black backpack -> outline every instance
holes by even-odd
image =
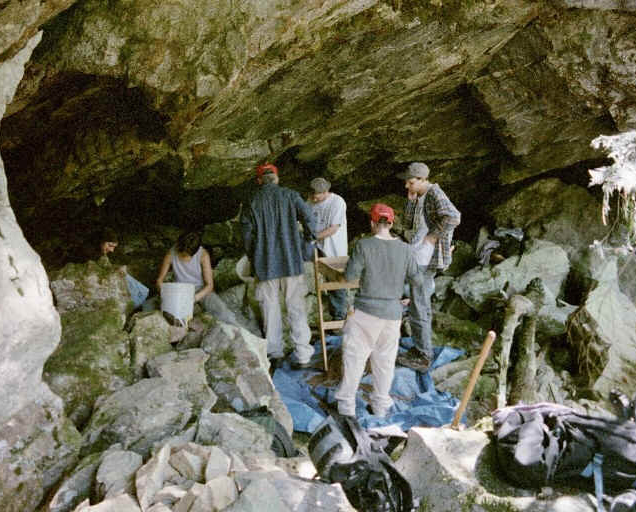
[[[500,467],[508,478],[518,486],[528,488],[562,483],[583,488],[594,487],[597,498],[597,510],[603,510],[602,501],[605,490],[615,494],[636,486],[636,423],[630,420],[595,417],[578,413],[574,409],[553,403],[540,403],[532,405],[522,405],[503,408],[493,412],[496,455]]]
[[[309,455],[321,479],[330,483],[340,483],[348,499],[356,510],[367,512],[411,512],[413,508],[413,500],[411,486],[397,469],[385,451],[385,445],[381,441],[373,439],[367,431],[359,425],[355,417],[341,415],[333,411],[315,430],[308,444]]]

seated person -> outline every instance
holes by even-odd
[[[205,299],[214,289],[212,268],[210,256],[207,250],[201,246],[201,237],[199,233],[189,232],[181,235],[176,244],[165,254],[156,283],[157,289],[161,292],[161,287],[168,272],[172,268],[175,278],[175,282],[191,283],[195,285],[195,302]]]
[[[111,228],[107,227],[102,230],[100,238],[99,249],[99,257],[106,255],[114,251],[117,247],[119,243],[119,239],[116,231]]]
[[[195,285],[195,291],[194,302],[199,302],[205,311],[214,315],[221,321],[235,325],[241,325],[236,316],[214,291],[213,273],[210,256],[207,250],[201,246],[201,235],[196,232],[188,232],[181,235],[176,244],[165,254],[156,283],[157,288],[161,293],[161,287],[169,270],[172,268],[175,282],[191,283]],[[145,310],[149,309],[149,301],[144,306]],[[154,303],[151,307],[156,308],[158,304]]]
[[[114,252],[120,242],[116,231],[110,227],[106,227],[101,232],[98,245],[96,250],[93,249],[94,254],[90,253],[88,258],[98,260],[103,257],[108,257],[108,254]],[[126,278],[128,290],[135,307],[136,308],[140,307],[146,299],[149,292],[148,288],[136,279],[126,273]]]

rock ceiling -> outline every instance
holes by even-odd
[[[32,17],[25,17],[22,0],[9,0],[0,6],[0,24],[13,30],[0,38],[4,58],[18,50],[23,39],[40,27],[45,32],[1,125],[0,144],[14,207],[23,223],[81,212],[84,205],[105,206],[146,194],[171,200],[189,190],[229,191],[250,181],[253,165],[266,159],[279,163],[299,188],[302,179],[322,172],[344,188],[374,187],[381,191],[406,161],[421,160],[430,163],[437,179],[460,204],[474,200],[480,183],[498,187],[557,170],[570,169],[603,157],[591,149],[590,140],[599,135],[636,128],[636,3],[628,1],[432,0],[428,1],[326,0],[161,0],[91,0],[46,2],[30,0]]]

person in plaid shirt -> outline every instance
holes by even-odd
[[[434,278],[437,271],[448,267],[452,259],[451,243],[454,229],[460,224],[461,217],[460,213],[439,186],[428,181],[429,169],[425,163],[413,162],[408,167],[406,172],[397,176],[404,180],[407,191],[407,199],[404,222],[405,228],[404,237],[413,247],[418,267],[417,277],[411,280],[411,296],[409,305],[410,321],[414,347],[404,354],[398,355],[397,362],[402,365],[422,372],[428,370],[433,358],[432,335],[432,318],[431,297],[434,291]]]

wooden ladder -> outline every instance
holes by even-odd
[[[315,284],[318,308],[318,318],[323,357],[324,367],[326,373],[328,370],[328,363],[325,336],[325,330],[341,329],[344,325],[346,320],[324,321],[323,314],[322,291],[359,288],[359,280],[351,281],[346,281],[344,277],[344,271],[348,260],[348,256],[336,257],[319,257],[317,248],[314,251],[314,262]]]

